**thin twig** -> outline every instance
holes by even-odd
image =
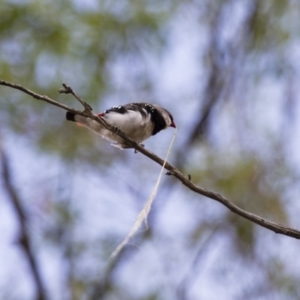
[[[8,162],[7,157],[2,148],[0,150],[1,155],[2,171],[2,176],[5,189],[8,195],[16,214],[19,223],[20,231],[19,243],[21,245],[30,267],[37,290],[36,300],[43,300],[47,299],[44,286],[42,280],[41,275],[38,268],[38,264],[35,256],[31,246],[30,238],[30,234],[27,227],[27,220],[25,212],[22,206],[20,198],[12,182],[10,168]]]
[[[59,93],[71,94],[84,106],[85,110],[85,112],[92,112],[92,107],[79,96],[78,96],[70,86],[64,83],[61,85],[64,87],[59,90]]]
[[[194,184],[189,178],[185,176],[176,168],[167,162],[164,167],[167,170],[187,187],[196,193],[219,202],[225,206],[234,213],[246,219],[270,230],[276,233],[281,234],[295,238],[300,240],[300,231],[295,229],[283,226],[267,220],[259,216],[242,209],[229,200],[219,194],[204,189]],[[100,118],[96,115],[85,112],[78,111],[57,102],[49,97],[40,95],[27,89],[22,86],[0,80],[0,85],[3,85],[20,90],[39,100],[45,101],[49,103],[62,108],[68,111],[93,119],[108,129],[124,139],[124,141],[139,152],[143,154],[163,167],[164,160],[144,148],[124,134],[121,130],[109,124],[102,118]]]
[[[20,85],[8,82],[0,79],[0,85],[6,86],[15,89],[19,90],[29,95],[38,100],[41,100],[68,111],[73,113],[87,117],[89,117],[95,120],[108,129],[117,134],[118,130],[117,128],[109,124],[102,118],[100,118],[96,115],[94,115],[91,111],[80,111],[67,106],[56,101],[47,96],[36,93]],[[83,101],[82,99],[83,103],[87,103]],[[86,108],[84,104],[82,105]]]

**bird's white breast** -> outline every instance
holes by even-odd
[[[138,142],[141,142],[150,137],[153,129],[153,125],[151,121],[150,122],[151,116],[147,114],[145,118],[139,111],[128,110],[126,113],[122,114],[112,111],[104,115],[104,119],[109,123],[117,127],[127,135],[134,140]]]

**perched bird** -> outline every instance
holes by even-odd
[[[123,106],[115,106],[97,115],[110,124],[118,128],[134,141],[140,143],[164,129],[171,127],[177,128],[169,111],[155,104],[143,103],[131,103]],[[76,122],[82,125],[105,138],[113,142],[112,145],[121,148],[131,148],[123,139],[94,120],[70,112],[66,112],[66,118],[67,120]]]

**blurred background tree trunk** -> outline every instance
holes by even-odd
[[[97,111],[129,102],[148,102],[160,104],[173,113],[178,130],[176,142],[169,160],[197,184],[224,195],[246,210],[278,223],[299,229],[299,156],[300,108],[298,97],[300,5],[297,1],[212,0],[194,1],[109,1],[49,1],[2,1],[0,12],[0,78],[24,85],[35,91],[52,97],[71,106],[79,107],[71,96],[57,94],[62,82],[68,83]],[[116,149],[83,128],[65,122],[64,111],[34,100],[16,91],[0,86],[1,149],[6,155],[2,164],[0,215],[0,299],[7,299],[230,299],[300,299],[300,264],[297,259],[299,242],[291,238],[276,235],[234,215],[219,204],[190,192],[171,177],[164,177],[149,219],[149,228],[140,232],[113,264],[108,264],[108,257],[127,233],[151,191],[159,172],[159,167],[142,155]],[[171,129],[146,141],[146,148],[163,157],[173,134]],[[11,186],[26,217],[22,222],[5,183],[5,165],[9,166]],[[25,228],[31,250],[30,255],[24,255],[21,237]],[[31,267],[33,259],[37,271]]]

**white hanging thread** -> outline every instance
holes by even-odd
[[[146,225],[147,228],[147,219],[153,202],[156,196],[158,190],[159,184],[161,180],[164,169],[166,163],[173,144],[177,133],[177,128],[175,128],[173,136],[170,144],[163,164],[159,175],[155,185],[150,195],[143,208],[138,215],[136,220],[130,231],[126,237],[124,239],[117,247],[110,256],[111,260],[115,258],[125,246],[129,243],[130,239],[134,236],[141,226],[144,221]]]

